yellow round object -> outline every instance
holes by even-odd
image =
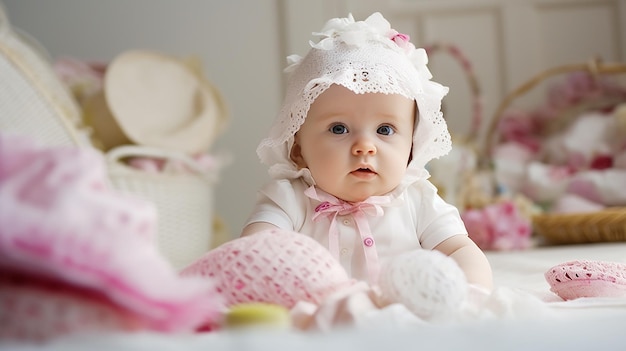
[[[225,322],[225,326],[228,328],[253,327],[270,327],[280,329],[289,327],[291,323],[290,319],[289,312],[285,307],[279,305],[266,303],[246,303],[232,306],[226,315]]]

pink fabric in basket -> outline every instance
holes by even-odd
[[[532,230],[530,220],[522,214],[514,201],[510,200],[494,203],[479,209],[478,208],[468,209],[461,214],[461,216],[467,228],[470,237],[482,250],[515,250],[526,249],[531,246],[531,240]]]
[[[329,294],[349,286],[353,283],[339,262],[333,258],[329,251],[312,238],[299,233],[277,229],[264,231],[230,241],[211,251],[181,271],[183,276],[201,276],[215,279],[218,291],[225,297],[227,305],[250,302],[264,302],[278,304],[290,309],[299,301],[305,301],[319,305]]]
[[[142,328],[161,331],[179,331],[192,330],[206,321],[216,317],[222,305],[209,279],[182,278],[160,253],[153,242],[156,228],[156,211],[152,204],[117,192],[109,187],[102,155],[94,150],[69,147],[41,148],[25,138],[0,134],[0,271],[22,276],[58,282],[81,291],[93,291],[110,303],[134,318]]]
[[[545,272],[545,278],[552,289],[550,290],[565,300],[570,300],[583,297],[617,297],[626,296],[626,264],[622,263],[600,261],[581,260],[567,262],[554,266]]]

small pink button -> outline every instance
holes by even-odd
[[[363,242],[365,246],[370,247],[374,245],[374,241],[373,238],[369,237],[367,238],[365,238]]]

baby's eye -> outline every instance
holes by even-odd
[[[395,133],[394,129],[390,126],[388,125],[385,125],[378,127],[377,132],[378,134],[387,135],[391,135]]]
[[[345,125],[339,124],[337,124],[330,127],[330,129],[331,133],[336,134],[343,134],[347,133],[347,129]]]

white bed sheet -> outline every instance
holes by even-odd
[[[514,252],[487,252],[488,257],[493,267],[496,290],[509,292],[514,291],[535,296],[543,300],[549,313],[536,313],[530,308],[527,314],[502,315],[494,318],[449,324],[425,324],[408,328],[387,327],[380,325],[375,328],[341,328],[328,332],[279,332],[263,331],[229,332],[169,336],[150,333],[97,335],[86,335],[63,338],[43,345],[9,344],[0,344],[0,350],[181,350],[189,351],[230,350],[270,351],[369,350],[565,350],[626,350],[626,298],[588,298],[562,302],[550,290],[542,274],[554,265],[568,261],[584,259],[620,262],[626,263],[626,243],[598,244],[544,247]],[[501,295],[510,298],[510,293]]]

